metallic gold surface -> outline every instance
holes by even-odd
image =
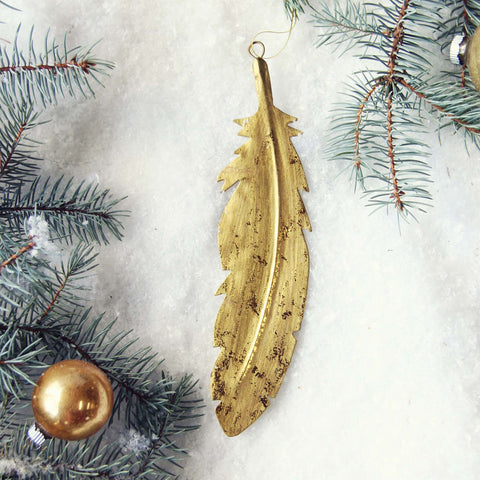
[[[86,438],[97,432],[108,420],[112,412],[113,404],[113,392],[109,381],[105,374],[98,368],[90,363],[78,360],[66,360],[55,364],[46,370],[39,379],[34,389],[32,399],[32,405],[35,418],[38,424],[51,436],[66,440],[77,440]]]
[[[472,37],[469,39],[467,48],[466,57],[466,61],[469,71],[472,80],[476,88],[476,89],[480,91],[480,28],[477,27]]]
[[[214,332],[214,346],[222,347],[211,377],[212,399],[220,401],[216,409],[218,419],[225,433],[230,437],[239,434],[259,417],[269,404],[269,398],[276,395],[289,365],[296,342],[293,332],[300,329],[306,299],[309,267],[309,256],[302,229],[312,229],[298,189],[308,190],[304,172],[299,158],[289,138],[300,133],[288,125],[295,119],[274,107],[267,63],[261,58],[255,58],[253,65],[259,105],[257,113],[253,117],[235,121],[243,127],[239,135],[251,138],[236,151],[240,155],[220,173],[218,180],[224,180],[223,191],[240,182],[224,210],[219,226],[219,247],[223,269],[232,271],[216,293],[226,295],[217,317]]]

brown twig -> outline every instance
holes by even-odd
[[[443,114],[464,127],[469,131],[476,134],[480,133],[480,130],[471,127],[465,122],[455,117],[451,114],[446,111],[441,107],[433,103],[422,93],[417,90],[411,85],[402,78],[397,78],[396,82],[401,85],[408,89],[412,92],[419,98],[426,102],[432,107],[439,111]]]
[[[20,257],[30,250],[31,250],[35,247],[36,243],[32,241],[27,244],[27,245],[23,247],[15,254],[14,254],[9,258],[3,261],[0,265],[0,272],[1,272],[3,268],[11,264],[12,264]]]
[[[466,24],[468,23],[469,19],[469,17],[467,9],[468,5],[467,4],[467,0],[463,0],[463,6],[464,4],[463,11],[463,16],[464,24],[463,29],[465,37],[466,36],[468,32],[467,33]]]
[[[56,292],[51,301],[45,310],[42,314],[35,322],[35,323],[39,322],[44,318],[46,317],[49,312],[55,304],[59,297],[66,284],[68,277],[69,276],[65,276],[64,280],[62,282]]]
[[[361,162],[359,158],[359,149],[360,131],[359,127],[361,120],[362,114],[366,104],[369,100],[373,94],[380,83],[377,82],[367,93],[362,100],[361,104],[358,110],[356,117],[355,126],[354,149],[354,165],[358,170],[361,166]]]
[[[400,10],[396,25],[392,32],[393,36],[393,40],[388,62],[388,72],[385,78],[385,83],[389,85],[389,92],[387,98],[387,131],[388,153],[390,165],[391,181],[393,189],[392,196],[395,200],[395,206],[402,211],[404,210],[404,204],[401,197],[405,193],[399,189],[394,151],[393,128],[392,99],[393,92],[392,87],[395,82],[396,65],[399,51],[404,39],[404,27],[403,22],[411,0],[405,0]]]
[[[2,175],[5,171],[15,152],[20,140],[21,136],[23,133],[25,129],[26,125],[25,121],[24,123],[22,123],[14,141],[12,148],[5,161],[3,163],[0,151],[0,175]]]
[[[404,211],[404,206],[403,202],[401,198],[404,193],[399,189],[398,183],[394,151],[394,145],[392,129],[393,122],[392,105],[392,92],[390,92],[387,98],[387,132],[388,154],[390,162],[391,181],[393,188],[393,192],[391,196],[395,199],[395,206],[401,210]]]
[[[0,207],[0,212],[21,212],[25,211],[46,212],[64,213],[77,214],[82,214],[96,217],[105,218],[110,218],[111,215],[107,212],[92,212],[88,210],[84,209],[74,208],[68,208],[68,202],[66,202],[60,206],[56,207],[48,207],[40,205],[30,206],[4,207]]]
[[[392,83],[395,72],[397,59],[400,48],[403,42],[404,36],[404,27],[403,22],[409,6],[411,0],[405,0],[403,5],[400,10],[396,25],[392,32],[393,37],[392,46],[387,65],[389,69],[387,74],[386,79],[388,83]]]
[[[29,71],[42,70],[53,71],[54,75],[59,70],[63,70],[75,67],[81,69],[84,73],[88,74],[91,68],[95,67],[96,63],[86,60],[79,62],[77,60],[77,56],[68,61],[60,63],[49,64],[27,65],[9,65],[0,67],[0,73],[16,72],[21,71]]]
[[[359,127],[365,106],[377,88],[381,84],[390,86],[390,92],[387,99],[387,126],[389,151],[390,169],[394,191],[392,195],[395,199],[396,206],[402,210],[404,207],[401,198],[402,193],[398,186],[397,174],[395,164],[392,130],[392,92],[391,87],[396,81],[396,66],[398,54],[404,38],[404,29],[403,22],[411,0],[405,0],[399,13],[395,27],[391,30],[387,30],[388,35],[392,37],[392,45],[387,64],[388,72],[370,89],[362,100],[356,115],[355,127],[354,150],[354,165],[358,170],[361,166],[361,162],[359,159],[359,149],[360,131]]]
[[[0,365],[5,365],[20,366],[25,364],[25,362],[11,362],[7,360],[1,360],[0,363]]]

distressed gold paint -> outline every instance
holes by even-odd
[[[235,120],[242,128],[239,134],[250,139],[235,152],[239,155],[219,174],[218,181],[224,181],[223,191],[239,182],[221,217],[218,237],[222,268],[231,272],[216,293],[226,295],[217,316],[214,333],[214,346],[222,347],[211,377],[212,399],[220,401],[216,409],[217,418],[228,437],[238,435],[258,418],[269,404],[269,398],[276,395],[290,362],[296,342],[293,332],[300,329],[306,299],[309,267],[309,256],[302,229],[312,229],[298,189],[309,191],[302,165],[289,137],[301,133],[288,125],[295,119],[274,107],[267,63],[261,58],[255,58],[253,65],[259,105],[257,113],[248,119]]]

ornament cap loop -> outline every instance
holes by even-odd
[[[253,41],[249,46],[248,50],[251,56],[255,58],[263,58],[265,53],[265,45],[260,41]],[[255,50],[254,46],[255,47],[256,45],[260,46],[261,50],[261,52],[259,55]]]
[[[451,43],[449,52],[450,60],[453,64],[463,64],[462,59],[465,52],[466,48],[467,39],[462,35],[456,35],[453,39]]]
[[[28,437],[38,449],[45,441],[46,440],[46,436],[42,431],[36,424],[32,424],[28,430],[27,435]]]

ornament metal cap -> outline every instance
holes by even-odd
[[[457,65],[462,63],[461,57],[464,55],[466,47],[466,38],[462,35],[456,35],[453,39],[451,43],[449,52],[450,60],[453,64],[457,64]]]
[[[37,448],[39,447],[45,442],[46,438],[45,434],[42,431],[37,425],[38,424],[32,424],[29,429],[27,433],[27,434],[29,438],[34,444]]]

